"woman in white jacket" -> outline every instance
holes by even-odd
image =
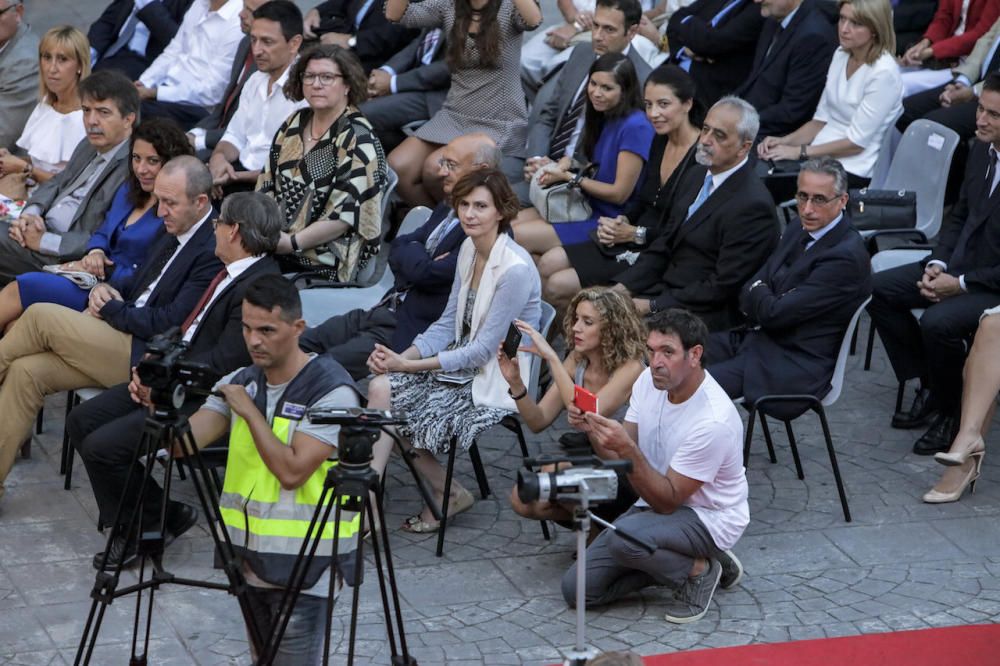
[[[526,321],[537,328],[540,318],[540,278],[529,254],[506,233],[520,206],[503,173],[495,170],[479,170],[466,175],[456,183],[452,192],[452,205],[468,238],[461,245],[455,279],[447,306],[441,316],[400,355],[381,345],[376,345],[367,365],[376,376],[369,386],[369,407],[405,411],[409,424],[398,429],[405,446],[411,447],[415,467],[428,480],[439,503],[443,497],[445,474],[433,454],[447,447],[453,436],[459,446],[466,450],[478,435],[517,409],[496,361],[496,350],[514,320]],[[428,506],[423,512],[408,519],[402,528],[415,532],[434,532],[440,527]],[[447,515],[453,516],[473,505],[472,495],[453,481]],[[391,450],[391,440],[384,434],[376,445],[373,466],[381,474]],[[523,377],[527,383],[528,358],[524,351]]]

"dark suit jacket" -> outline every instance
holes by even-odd
[[[437,206],[426,223],[414,232],[394,239],[390,249],[389,263],[394,275],[396,289],[407,293],[405,300],[397,309],[396,316],[397,323],[392,342],[393,350],[402,351],[409,347],[414,338],[440,317],[446,305],[454,279],[459,249],[466,236],[460,224],[451,229],[440,242],[433,256],[428,255],[424,244],[436,227],[452,211],[449,205],[442,203]],[[445,254],[446,258],[438,260],[434,258]]]
[[[669,41],[672,61],[676,62],[678,54],[682,48],[687,47],[700,58],[691,64],[690,73],[697,83],[698,97],[708,108],[721,97],[735,90],[743,83],[750,71],[757,43],[764,21],[759,8],[752,0],[747,0],[727,13],[716,26],[710,26],[713,19],[731,0],[696,0],[693,4],[678,10],[669,18],[666,34]]]
[[[559,71],[558,75],[545,84],[536,97],[530,118],[526,151],[523,157],[544,156],[548,155],[551,142],[560,121],[571,105],[577,91],[585,79],[596,58],[591,44],[588,42],[575,45],[567,62]],[[651,71],[649,66],[638,53],[636,49],[630,48],[627,55],[635,68],[638,79],[641,85]]]
[[[417,57],[425,36],[434,28],[422,29],[417,36],[401,50],[383,63],[395,72],[397,92],[422,92],[436,90],[448,90],[451,82],[451,74],[445,59],[446,52],[445,43],[446,34],[442,29],[442,35],[435,47],[431,63],[426,65]]]
[[[59,251],[59,261],[69,261],[80,257],[85,251],[92,233],[101,225],[118,189],[128,175],[129,147],[127,141],[113,156],[76,212],[69,229],[62,234]],[[50,207],[69,191],[69,187],[98,154],[87,139],[83,139],[75,149],[63,171],[37,188],[28,202],[28,206],[35,205],[41,208],[43,217]]]
[[[780,32],[780,22],[772,18],[766,20],[758,42],[751,74],[735,93],[752,104],[758,111],[760,118],[759,136],[783,136],[792,132],[812,118],[824,87],[831,57],[838,44],[835,28],[815,5],[818,0],[804,0],[786,29]],[[777,32],[779,36],[768,54],[768,49]]]
[[[205,129],[205,142],[207,150],[212,151],[224,135],[225,129],[239,105],[240,93],[245,82],[239,80],[247,54],[250,49],[250,39],[248,35],[239,43],[232,67],[229,82],[222,97],[213,109],[211,113],[198,122],[195,127]],[[233,94],[235,94],[233,101],[226,113],[222,114],[225,101]],[[255,61],[251,60],[250,75],[258,70]]]
[[[188,360],[209,364],[217,378],[251,363],[242,332],[242,303],[247,286],[260,276],[268,274],[281,274],[275,258],[266,255],[256,262],[229,284],[211,304],[199,323],[190,342]]]
[[[687,211],[701,189],[706,171],[703,166],[689,169],[678,189],[664,233],[649,245],[634,265],[614,278],[634,295],[651,295],[654,311],[681,306],[700,316],[712,331],[731,328],[743,320],[738,305],[739,289],[766,260],[778,242],[779,234],[773,199],[747,162],[714,191],[686,223]]]
[[[150,3],[136,14],[137,18],[149,29],[150,34],[145,53],[141,54],[149,64],[159,56],[175,35],[183,19],[184,15],[194,0],[160,0]],[[131,0],[113,0],[99,17],[91,26],[88,32],[88,39],[91,45],[101,56],[117,40],[120,32],[131,13],[135,3]]]
[[[786,265],[790,256],[799,248],[806,233],[797,219],[788,225],[775,252],[741,290],[740,303],[751,326],[759,326],[760,330],[751,332],[738,353],[746,356],[744,376],[744,396],[751,403],[763,395],[780,393],[813,395],[820,398],[828,392],[836,361],[846,328],[857,308],[872,292],[870,257],[860,236],[846,217],[790,264]],[[749,289],[758,280],[764,284]]]
[[[927,261],[940,260],[947,264],[949,273],[956,276],[963,275],[969,292],[1000,292],[1000,186],[990,197],[986,177],[988,162],[988,145],[977,140],[970,152],[966,168],[966,175],[958,199],[940,233],[937,244]]]
[[[389,55],[394,54],[402,49],[417,35],[418,31],[390,22],[386,19],[380,2],[374,2],[362,19],[359,27],[355,29],[355,17],[366,0],[328,0],[316,7],[321,21],[316,33],[336,32],[354,35],[357,40],[356,46],[352,49],[361,61],[366,73],[384,63]]]
[[[116,329],[132,334],[132,362],[136,362],[144,350],[147,341],[155,335],[182,324],[193,309],[216,274],[222,269],[223,265],[215,255],[215,237],[211,220],[206,220],[184,246],[164,272],[144,305],[137,308],[135,301],[156,277],[157,264],[154,260],[174,238],[166,234],[151,248],[148,261],[136,274],[122,301],[112,300],[101,309],[101,317]]]

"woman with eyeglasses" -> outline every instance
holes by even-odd
[[[86,137],[78,88],[79,82],[90,74],[91,67],[89,43],[85,35],[73,26],[63,26],[50,29],[43,37],[39,45],[39,101],[29,117],[13,153],[0,147],[0,193],[15,199],[25,198],[33,185],[46,182],[63,169],[79,142]]]
[[[385,15],[389,21],[398,22],[409,28],[442,28],[446,38],[446,59],[451,75],[451,84],[442,108],[411,136],[406,138],[389,156],[390,165],[399,176],[398,193],[407,204],[434,206],[441,197],[437,165],[443,146],[459,136],[481,132],[491,137],[505,154],[514,154],[524,148],[527,137],[527,109],[520,74],[522,33],[532,30],[542,22],[542,15],[536,0],[424,0],[412,3],[408,0],[386,0]]]
[[[81,259],[59,265],[62,270],[88,273],[123,293],[147,256],[148,250],[164,232],[163,222],[157,211],[157,199],[153,193],[156,177],[163,165],[177,156],[194,154],[185,134],[174,122],[160,119],[150,119],[140,124],[132,134],[128,178],[117,190],[102,225],[92,235],[85,254]],[[39,271],[24,273],[0,290],[0,331],[5,332],[30,304],[41,302],[55,303],[81,311],[87,307],[90,290],[59,274]]]
[[[903,85],[900,70],[895,58],[895,37],[889,0],[839,0],[838,32],[840,47],[834,54],[829,67],[825,87],[813,118],[797,130],[783,137],[765,137],[757,147],[761,160],[799,161],[822,156],[834,157],[842,163],[848,174],[848,187],[864,188],[870,181],[884,136],[902,112]],[[784,201],[794,195],[796,168],[781,168],[783,177],[767,179],[768,186],[777,201]]]
[[[289,75],[284,93],[292,101],[306,100],[309,105],[292,114],[277,131],[256,190],[273,196],[282,208],[286,217],[277,252],[279,264],[284,272],[317,271],[335,282],[355,281],[359,271],[379,250],[382,227],[382,199],[387,183],[387,166],[381,145],[370,124],[357,107],[367,97],[366,78],[359,60],[350,50],[333,45],[319,45],[301,56]]]

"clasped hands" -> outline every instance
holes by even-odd
[[[937,303],[942,300],[962,293],[961,285],[958,278],[947,273],[943,270],[940,264],[929,264],[925,267],[923,277],[916,284],[922,296],[933,303]]]
[[[46,232],[45,222],[40,216],[31,214],[23,214],[9,224],[9,237],[23,247],[30,250],[36,251],[40,251],[40,242],[42,235]]]
[[[767,136],[757,146],[758,157],[763,160],[798,160],[800,156],[801,147],[786,144],[784,137],[779,137]]]
[[[0,148],[0,177],[20,173],[25,173],[28,163],[27,161],[13,155],[6,148]]]
[[[385,374],[391,372],[407,372],[408,360],[385,345],[380,344],[376,344],[366,363],[370,372],[375,375]]]
[[[124,299],[118,291],[106,283],[100,283],[90,291],[86,313],[101,319],[101,309],[109,302],[113,300],[123,301]]]
[[[622,214],[616,217],[608,217],[602,216],[598,218],[598,226],[596,230],[596,234],[599,242],[606,246],[611,246],[619,244],[634,242],[635,238],[635,233],[636,227],[630,224],[628,218]]]

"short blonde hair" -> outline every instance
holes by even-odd
[[[77,28],[70,26],[58,26],[47,31],[40,41],[38,51],[40,63],[42,55],[45,51],[62,50],[78,62],[77,84],[91,73],[90,45],[86,36]],[[39,77],[39,98],[43,101],[49,102],[53,101],[51,92],[46,85],[44,76],[40,66]]]
[[[869,65],[874,64],[885,52],[893,56],[896,51],[896,38],[893,26],[892,9],[888,0],[838,0],[838,12],[843,6],[848,4],[852,6],[854,15],[853,20],[869,29],[873,35],[873,40],[865,57],[865,63]]]

